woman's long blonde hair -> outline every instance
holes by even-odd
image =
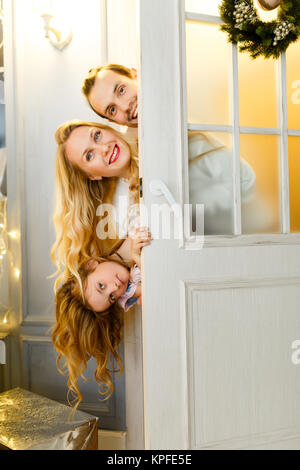
[[[58,145],[56,157],[56,209],[53,217],[56,233],[56,239],[51,251],[51,258],[58,268],[54,275],[58,276],[54,285],[55,292],[59,284],[68,278],[69,274],[75,275],[79,281],[78,267],[81,262],[92,256],[108,255],[122,243],[115,232],[115,239],[100,240],[96,234],[96,211],[99,204],[105,203],[112,204],[114,194],[118,179],[117,177],[105,178],[101,180],[90,180],[82,170],[70,163],[65,154],[65,143],[74,129],[81,126],[89,126],[112,130],[129,145],[131,157],[130,162],[130,173],[129,184],[130,204],[137,204],[139,200],[138,169],[138,154],[136,142],[130,140],[117,131],[99,123],[74,120],[62,124],[55,133],[55,138]]]
[[[56,322],[52,335],[52,341],[58,353],[56,364],[60,373],[68,376],[68,402],[73,405],[73,413],[82,399],[77,381],[79,376],[83,376],[90,358],[95,357],[97,364],[94,373],[94,377],[99,386],[99,393],[104,396],[104,400],[110,398],[114,388],[110,372],[119,372],[119,376],[123,371],[123,364],[118,349],[122,336],[122,329],[124,322],[124,310],[116,303],[111,305],[106,311],[99,313],[93,311],[86,303],[80,284],[82,285],[84,290],[88,275],[95,269],[86,260],[79,268],[80,283],[74,275],[70,275],[56,292]],[[113,260],[108,257],[92,258],[102,262]],[[61,358],[65,358],[65,363],[61,369],[59,362]],[[72,404],[69,399],[70,392],[74,398]],[[113,369],[110,368],[113,362],[115,363]],[[119,263],[127,267],[123,262]]]

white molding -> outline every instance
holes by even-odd
[[[215,442],[211,442],[204,445],[200,447],[191,447],[191,450],[205,449],[208,450],[245,450],[248,448],[259,447],[263,450],[262,446],[266,446],[270,444],[274,444],[279,443],[278,451],[283,441],[291,441],[296,439],[300,439],[300,426],[296,427],[292,427],[284,429],[275,430],[271,432],[258,434],[254,436],[250,435],[244,436],[240,438],[237,437],[232,439]]]
[[[189,179],[188,136],[187,85],[186,54],[186,25],[185,2],[178,0],[178,20],[179,34],[178,38],[179,42],[179,78],[179,91],[181,98],[180,102],[179,121],[179,134],[181,137],[181,159],[179,169],[181,169],[181,174],[177,177],[180,187],[180,200],[182,209],[184,201],[189,201]],[[181,305],[180,312],[180,322],[182,326],[181,341],[181,357],[182,377],[183,399],[182,403],[183,407],[183,424],[184,428],[183,433],[183,448],[187,449],[190,440],[189,421],[189,383],[187,354],[188,350],[188,343],[186,322],[187,316],[187,304],[185,296],[185,287],[183,282],[180,282],[179,287],[180,294],[179,297]],[[184,241],[183,224],[181,224],[181,238],[179,241],[179,248],[184,248]],[[191,234],[191,228],[189,223],[188,233]]]
[[[285,53],[282,53],[278,62],[279,72],[278,108],[279,110],[281,134],[280,143],[279,168],[280,210],[281,231],[284,233],[290,233],[290,213],[289,190],[289,167],[288,136],[287,98],[287,90],[286,67],[286,57]]]
[[[32,343],[36,342],[41,343],[46,343],[44,342],[51,343],[52,343],[52,340],[50,336],[38,336],[28,335],[24,334],[26,335],[20,335],[20,339],[22,343],[25,342]]]
[[[108,45],[107,24],[107,0],[100,0],[100,7],[101,11],[100,26],[101,32],[100,30],[101,38],[100,36],[101,46],[101,63],[103,64],[107,63],[108,59]]]
[[[289,129],[288,132],[288,136],[296,136],[300,137],[300,130],[293,129]]]
[[[193,363],[194,335],[190,332],[194,332],[193,316],[194,294],[198,292],[241,288],[250,290],[254,288],[287,286],[300,284],[300,276],[298,275],[282,277],[276,276],[271,277],[251,278],[246,277],[236,278],[224,278],[214,279],[200,278],[194,281],[186,280],[182,282],[181,292],[182,300],[185,304],[185,310],[188,312],[185,324],[186,328],[186,336],[188,340],[188,348],[186,358],[186,367],[188,371],[189,408],[190,432],[188,444],[188,449],[195,450],[207,449],[216,450],[243,449],[257,447],[261,447],[279,442],[279,446],[285,445],[287,441],[291,441],[296,439],[300,439],[300,425],[280,429],[276,429],[266,432],[236,436],[228,439],[204,442],[200,445],[195,442],[196,431],[195,427],[196,423],[196,419],[194,406],[195,400],[194,391],[195,383],[195,366],[187,367]],[[283,445],[282,441],[286,442]]]
[[[240,133],[243,134],[265,135],[280,135],[281,133],[279,128],[270,128],[256,127],[252,127],[240,126]]]
[[[46,316],[45,317],[40,315],[36,316],[37,315],[33,315],[29,314],[31,315],[26,316],[22,322],[22,326],[31,325],[52,325],[55,323],[55,319],[54,317]]]
[[[220,16],[210,15],[203,14],[191,12],[186,12],[185,15],[186,20],[194,21],[199,22],[209,23],[218,24],[222,24],[224,23]]]
[[[187,280],[183,281],[185,288],[189,293],[193,293],[199,291],[233,289],[243,288],[250,289],[260,287],[282,286],[300,284],[300,275],[292,275],[290,276],[279,276],[255,278],[248,277],[232,278],[231,277],[225,278],[215,278],[211,279],[205,278],[200,278],[196,280]]]
[[[202,124],[202,123],[188,123],[187,129],[193,131],[212,132],[216,132],[233,133],[233,126],[227,125]],[[245,126],[239,126],[239,132],[242,134],[268,135],[276,135],[280,136],[282,131],[278,128],[251,127]],[[288,136],[300,136],[300,130],[292,129],[288,129]]]
[[[226,247],[248,246],[259,245],[289,245],[300,244],[300,234],[296,233],[294,234],[290,233],[288,234],[263,234],[243,235],[214,236],[212,235],[204,236],[204,244],[201,240],[199,243],[187,238],[184,244],[184,249],[191,250],[198,250],[203,248]]]
[[[181,83],[179,83],[179,91],[181,98],[181,107],[180,111],[181,121],[179,132],[181,139],[181,159],[179,167],[180,174],[178,176],[180,194],[179,195],[179,200],[182,208],[185,201],[189,201],[189,173],[188,142],[187,101],[187,82],[186,59],[186,23],[184,7],[184,2],[179,2],[178,6],[179,10],[179,26],[180,30],[179,39],[179,59]],[[184,244],[183,224],[181,224],[180,231],[181,229],[179,246],[183,248]],[[189,235],[190,233],[190,226],[189,228]]]
[[[182,328],[181,341],[182,360],[183,394],[184,418],[184,425],[185,429],[184,436],[185,440],[184,443],[183,448],[188,449],[191,438],[190,408],[189,391],[189,377],[190,371],[188,367],[192,360],[190,356],[188,344],[194,339],[189,336],[189,327],[188,323],[189,319],[188,312],[188,305],[187,286],[185,281],[180,281],[179,287],[180,293],[180,302],[181,306],[180,311],[180,320]]]
[[[240,178],[240,144],[239,121],[239,91],[238,68],[238,52],[237,45],[232,45],[232,88],[231,92],[232,104],[233,136],[233,153],[232,157],[233,169],[233,202],[234,216],[233,220],[234,224],[233,231],[234,235],[240,235],[242,230],[241,215],[241,201]]]
[[[233,126],[227,125],[215,125],[196,123],[188,123],[187,128],[192,131],[214,132],[225,132],[232,133],[233,129]]]

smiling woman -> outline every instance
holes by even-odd
[[[56,240],[51,251],[52,260],[56,263],[58,277],[55,283],[55,289],[68,275],[73,274],[78,278],[78,267],[81,262],[93,255],[100,256],[109,254],[120,247],[124,240],[119,240],[115,223],[112,219],[112,214],[108,214],[110,228],[114,226],[114,233],[101,239],[96,235],[97,221],[96,215],[98,206],[103,203],[110,204],[114,202],[115,191],[120,183],[128,185],[130,206],[139,203],[138,184],[138,160],[136,143],[124,140],[124,136],[111,128],[94,122],[78,121],[70,121],[61,125],[56,131],[55,136],[58,145],[56,157],[56,208],[54,216],[54,223],[56,231]],[[60,274],[63,267],[64,272]]]
[[[72,165],[82,170],[90,180],[100,180],[104,177],[112,177],[114,176],[128,178],[130,177],[130,148],[126,141],[109,128],[102,128],[91,126],[79,126],[73,130],[65,144],[65,156]]]

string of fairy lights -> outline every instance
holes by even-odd
[[[9,238],[16,239],[17,237],[17,232],[7,232],[7,197],[0,192],[0,285],[3,285],[3,282],[7,282],[7,286],[8,288],[8,283],[6,275],[8,274],[8,269],[14,269],[13,257],[11,252],[8,248],[8,242]],[[7,330],[10,326],[10,318],[11,308],[3,302],[3,298],[0,298],[0,332]],[[3,16],[2,1],[0,0],[0,23],[3,24]],[[0,41],[0,52],[3,47],[3,35],[1,34]],[[3,166],[4,162],[2,160],[1,177],[2,180],[4,167]],[[15,274],[18,279],[20,271],[15,269]],[[3,32],[1,27],[1,32]]]
[[[9,238],[13,240],[18,240],[18,233],[14,231],[7,232],[7,198],[0,193],[0,282],[3,280],[6,273],[6,270],[12,272],[15,278],[19,280],[20,274],[20,270],[16,267],[14,265],[12,253],[8,247],[8,242]],[[10,325],[10,315],[12,311],[11,307],[3,303],[0,298],[0,331],[4,329],[9,329]]]
[[[5,270],[5,262],[8,257],[9,259],[8,252],[7,242],[6,221],[6,197],[0,194],[0,282],[2,281],[5,273],[4,268]],[[8,323],[10,310],[8,306],[4,304],[0,298],[0,325],[7,325]]]

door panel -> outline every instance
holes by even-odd
[[[300,326],[298,311],[299,297],[299,280],[292,280],[285,285],[279,279],[256,279],[252,281],[246,279],[240,280],[231,280],[220,282],[209,282],[205,280],[196,284],[186,283],[185,287],[188,299],[187,312],[188,362],[190,442],[193,449],[222,442],[233,443],[238,438],[253,436],[264,436],[268,440],[272,430],[297,426],[300,415],[300,409],[297,403],[300,389],[297,369],[290,361],[290,346]],[[281,316],[286,312],[284,324]],[[285,305],[290,305],[288,312]]]
[[[188,130],[195,129],[203,131],[233,133],[233,169],[235,229],[233,236],[204,236],[204,244],[196,242],[186,234],[181,220],[181,238],[168,240],[154,239],[151,245],[143,250],[143,347],[145,434],[146,447],[151,449],[258,448],[270,447],[286,448],[287,439],[294,448],[299,444],[300,429],[297,424],[300,413],[299,395],[300,387],[299,370],[291,363],[292,343],[297,337],[300,326],[298,316],[300,271],[299,260],[300,252],[299,235],[287,235],[289,207],[287,203],[288,183],[286,176],[287,163],[285,117],[280,115],[280,129],[271,135],[275,175],[278,157],[276,139],[280,138],[279,185],[271,179],[265,183],[279,193],[283,233],[241,235],[238,161],[243,155],[240,148],[238,94],[233,92],[233,127],[218,126],[216,122],[208,127],[204,122],[193,123],[187,122],[185,27],[186,16],[183,2],[179,0],[152,1],[140,0],[140,86],[141,97],[139,135],[142,166],[144,202],[149,214],[153,204],[166,202],[163,196],[153,196],[149,187],[152,180],[158,178],[167,186],[183,212],[183,203],[188,201],[189,175],[187,162]],[[232,47],[232,84],[236,84],[238,77],[237,49]],[[157,67],[157,57],[164,57],[164,68]],[[253,139],[258,132],[247,128]],[[275,100],[284,101],[284,91]],[[264,130],[259,135],[264,137],[271,134]],[[280,63],[282,73],[284,66],[284,58]]]

